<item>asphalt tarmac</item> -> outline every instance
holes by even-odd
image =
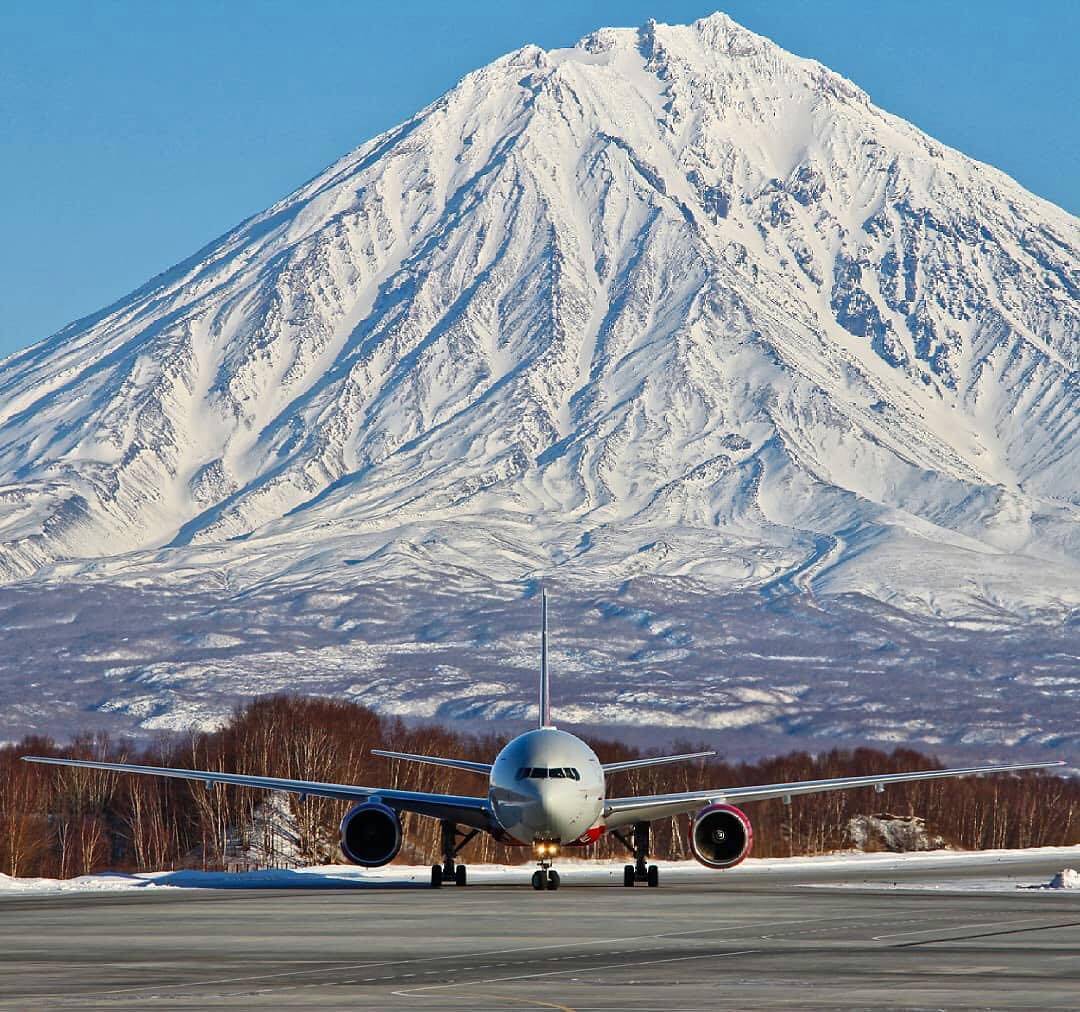
[[[908,891],[881,888],[895,880],[931,880],[944,874],[927,867],[856,872],[859,887],[838,885],[842,872],[806,869],[740,877],[718,873],[671,876],[658,890],[573,882],[569,877],[558,892],[533,892],[523,868],[521,884],[442,889],[378,887],[336,890],[162,890],[0,898],[0,1008],[243,1009],[605,1010],[814,1009],[1080,1009],[1080,896],[1071,893]],[[1007,874],[1049,877],[1061,861],[1046,860],[1010,865]],[[975,863],[946,876],[1001,874]]]

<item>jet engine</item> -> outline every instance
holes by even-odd
[[[725,804],[713,804],[703,809],[694,817],[690,830],[690,843],[694,857],[705,866],[716,869],[723,869],[733,867],[745,859],[751,851],[753,839],[752,825],[748,817],[736,807]]]
[[[402,842],[402,828],[398,813],[379,802],[366,802],[355,806],[345,815],[340,826],[340,846],[345,857],[352,863],[366,867],[378,867],[389,863],[399,852]]]

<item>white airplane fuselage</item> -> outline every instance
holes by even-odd
[[[508,835],[523,844],[543,842],[569,844],[582,839],[600,826],[604,802],[605,778],[601,763],[590,747],[574,735],[547,726],[520,735],[506,745],[495,759],[490,777],[489,798],[498,822]]]

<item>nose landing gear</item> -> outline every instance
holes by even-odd
[[[613,830],[612,834],[635,856],[635,864],[624,865],[624,886],[632,887],[638,882],[645,882],[650,887],[657,887],[659,883],[659,870],[657,866],[647,864],[650,841],[649,822],[634,823],[632,843],[621,833]]]
[[[480,830],[474,829],[467,833],[462,833],[454,822],[445,821],[441,822],[443,865],[435,864],[431,866],[431,886],[438,889],[446,881],[460,886],[465,886],[467,882],[467,870],[465,864],[455,864],[454,859]]]
[[[553,859],[559,852],[558,844],[539,842],[534,845],[534,853],[538,859],[539,869],[532,875],[532,885],[535,890],[557,890],[560,884],[560,875],[550,867]]]
[[[550,869],[545,871],[541,869],[534,872],[532,879],[532,885],[534,889],[539,891],[546,890],[554,890],[558,889],[560,882],[560,877],[556,871]]]

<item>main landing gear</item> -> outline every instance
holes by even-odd
[[[611,832],[635,857],[635,864],[624,865],[624,886],[632,887],[639,882],[645,882],[650,887],[657,887],[659,883],[659,870],[657,866],[647,864],[650,841],[650,826],[648,822],[639,822],[634,825],[632,842],[617,830]]]
[[[480,830],[474,829],[466,833],[461,832],[455,823],[444,820],[441,824],[443,865],[435,864],[431,866],[431,884],[433,888],[439,888],[445,883],[453,883],[459,886],[465,886],[467,882],[466,864],[455,864],[454,859]]]
[[[535,890],[557,890],[560,883],[560,876],[550,866],[554,857],[558,855],[559,849],[558,845],[554,843],[539,842],[534,845],[534,853],[538,859],[539,869],[532,875],[532,885]]]

